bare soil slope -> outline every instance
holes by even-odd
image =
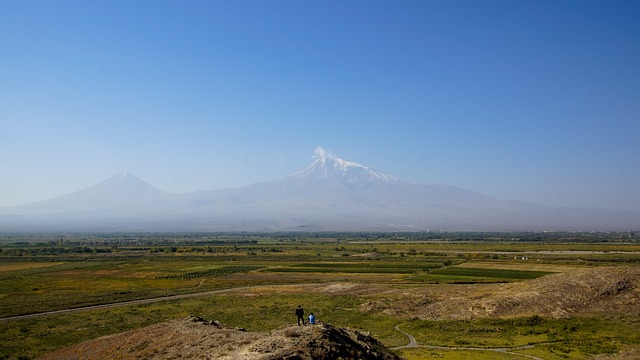
[[[573,316],[602,314],[640,316],[640,267],[621,266],[584,269],[549,275],[530,281],[507,284],[494,284],[460,285],[436,288],[414,289],[363,305],[362,310],[374,312],[381,311],[394,315],[424,319],[467,319],[477,317],[511,317],[536,315],[556,318]]]
[[[529,282],[517,283],[492,297],[475,301],[471,310],[474,314],[498,317],[528,315],[535,314],[559,318],[577,315],[604,314],[620,314],[636,316],[640,316],[640,267],[608,267],[580,270],[568,273],[549,275]]]
[[[79,359],[172,359],[176,358],[193,359],[241,359],[252,360],[301,359],[370,359],[391,360],[400,359],[375,339],[365,334],[353,330],[337,328],[327,324],[300,327],[296,326],[283,328],[269,333],[249,332],[238,329],[226,327],[216,322],[208,322],[196,317],[171,321],[123,333],[102,337],[72,346],[43,356],[40,360]]]

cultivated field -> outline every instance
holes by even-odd
[[[398,234],[140,234],[4,235],[0,240],[0,359],[30,359],[90,339],[195,315],[252,331],[272,331],[295,323],[294,309],[299,303],[324,323],[366,331],[405,358],[482,359],[620,359],[640,357],[640,241],[632,234],[523,233],[519,234],[456,233]]]

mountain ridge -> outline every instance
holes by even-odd
[[[447,185],[428,185],[408,183],[359,163],[343,160],[318,147],[315,161],[309,166],[279,180],[255,183],[244,187],[179,194],[166,193],[148,184],[131,173],[121,172],[95,185],[67,195],[37,203],[0,209],[0,231],[52,230],[61,231],[75,230],[124,231],[409,231],[447,230],[464,231],[521,231],[565,230],[569,231],[636,230],[640,227],[640,213],[600,209],[568,208],[553,208],[517,201],[502,201],[480,193]]]

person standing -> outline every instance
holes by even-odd
[[[304,314],[304,309],[300,306],[302,305],[298,305],[297,309],[295,311],[296,317],[297,315],[297,321],[299,327],[302,320],[302,325],[305,325]]]

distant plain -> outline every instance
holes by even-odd
[[[0,334],[0,359],[30,359],[82,341],[193,314],[256,331],[271,330],[294,323],[293,308],[300,303],[325,323],[368,331],[390,348],[406,345],[407,337],[393,327],[412,333],[423,347],[401,348],[395,351],[409,359],[426,358],[465,359],[485,357],[471,348],[529,347],[514,352],[545,359],[588,359],[594,356],[607,357],[640,349],[640,304],[632,302],[639,289],[633,276],[640,267],[640,243],[633,233],[523,233],[519,234],[481,233],[404,234],[372,233],[288,233],[274,234],[145,234],[5,235],[0,237],[0,318]],[[576,293],[564,296],[579,299],[572,303],[562,303],[552,312],[542,301],[571,283]],[[514,302],[515,312],[493,307],[500,297]],[[582,293],[581,286],[606,289],[594,295]],[[605,313],[594,309],[600,304],[610,304]],[[45,314],[65,309],[78,309],[72,312]],[[489,359],[505,355],[488,352]],[[618,276],[617,284],[605,282]],[[42,314],[20,319],[19,315]],[[114,304],[104,309],[92,306]],[[531,296],[532,288],[539,297]]]

